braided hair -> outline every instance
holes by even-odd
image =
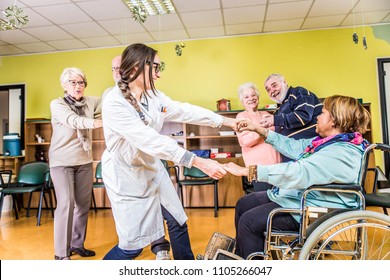
[[[119,73],[120,73],[121,78],[118,85],[125,99],[135,108],[139,115],[142,121],[147,125],[149,125],[145,118],[145,116],[141,110],[137,101],[130,91],[129,84],[135,80],[141,75],[143,75],[144,86],[144,90],[145,94],[149,96],[147,92],[147,88],[145,76],[145,66],[153,63],[155,57],[157,53],[156,50],[143,44],[138,43],[130,45],[123,51]],[[156,89],[154,84],[153,75],[153,67],[149,67],[149,81],[152,92],[156,95]]]

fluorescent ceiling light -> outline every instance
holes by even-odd
[[[172,4],[170,0],[123,0],[126,5],[131,9],[138,6],[142,7],[147,13],[149,15],[153,15],[166,14],[175,13],[175,9]]]

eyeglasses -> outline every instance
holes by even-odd
[[[112,72],[119,72],[120,68],[121,67],[112,67]]]
[[[156,75],[157,74],[161,71],[162,71],[161,64],[156,62],[152,62],[153,63],[153,67],[155,71]],[[151,61],[147,61],[146,63],[150,65],[151,64]]]
[[[69,80],[68,82],[71,86],[76,87],[74,86],[79,85],[81,87],[85,87],[86,85],[87,84],[83,81],[77,81]]]

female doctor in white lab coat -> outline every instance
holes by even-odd
[[[119,240],[119,244],[113,247],[103,259],[132,259],[138,256],[144,247],[164,236],[163,217],[167,223],[174,259],[194,259],[190,244],[186,222],[187,218],[170,178],[160,159],[169,160],[188,167],[195,166],[213,178],[220,179],[227,173],[218,162],[208,159],[197,157],[192,153],[180,147],[177,142],[169,137],[159,133],[165,120],[173,122],[182,122],[215,127],[226,125],[236,130],[236,120],[223,117],[203,108],[185,103],[173,101],[163,93],[155,89],[154,83],[160,76],[160,59],[157,55],[157,51],[143,44],[132,44],[125,49],[122,55],[122,62],[120,67],[121,81],[107,95],[103,103],[103,126],[107,148],[102,157],[103,177],[108,195],[110,200]]]

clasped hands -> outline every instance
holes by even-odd
[[[224,177],[228,172],[236,176],[247,176],[249,171],[247,167],[242,167],[236,164],[231,162],[226,164],[222,164],[215,160],[207,159],[199,157],[196,157],[194,161],[193,166],[198,168],[212,178],[218,180]],[[264,129],[263,127],[258,127],[249,119],[237,119],[225,118],[224,125],[231,127],[234,131],[238,132],[249,131],[253,131],[257,133],[262,134]]]
[[[249,171],[247,167],[242,167],[232,162],[226,163],[227,164],[222,164],[215,160],[204,158],[199,157],[195,157],[194,161],[193,166],[198,168],[212,178],[218,180],[224,177],[228,172],[236,176],[247,176]]]
[[[234,119],[226,118],[224,124],[225,125],[230,127],[235,131],[239,133],[245,131],[253,131],[262,134],[264,128],[269,128],[267,127],[273,126],[273,117],[271,116],[264,116],[260,121],[260,123],[257,127],[250,119],[244,118],[238,119]]]

